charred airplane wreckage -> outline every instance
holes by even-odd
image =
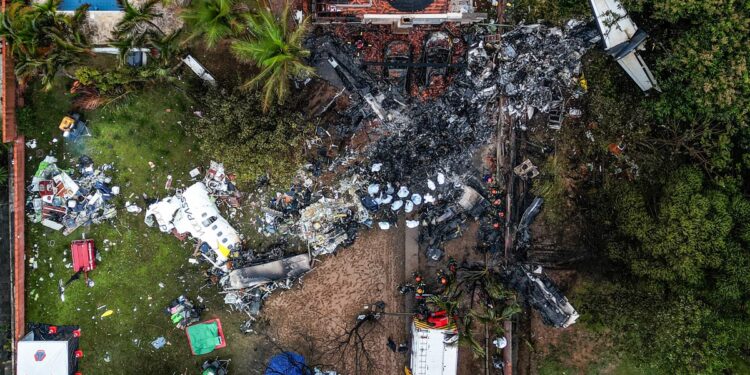
[[[519,264],[506,270],[506,282],[508,286],[516,291],[525,298],[526,302],[539,312],[544,323],[548,325],[560,328],[566,328],[575,323],[579,317],[578,313],[566,298],[544,272],[541,266],[534,266],[526,264]]]
[[[260,232],[267,235],[298,239],[309,247],[309,254],[289,256],[281,250],[266,258],[243,248],[238,232],[222,217],[213,201],[215,193],[210,177],[150,206],[146,216],[163,231],[181,236],[191,234],[208,248],[204,255],[213,265],[227,303],[234,309],[249,314],[251,324],[263,301],[275,289],[286,288],[311,269],[312,257],[332,253],[353,243],[361,228],[391,229],[399,225],[398,215],[405,212],[407,228],[418,228],[420,245],[429,259],[438,260],[443,257],[443,243],[463,235],[469,220],[480,220],[479,242],[482,251],[497,253],[504,241],[503,191],[493,178],[477,178],[481,173],[472,162],[493,137],[497,120],[493,117],[500,95],[507,98],[505,111],[522,124],[536,113],[543,116],[554,109],[553,103],[563,96],[583,95],[579,82],[582,55],[601,39],[595,29],[578,22],[571,22],[564,28],[552,28],[541,25],[522,25],[506,34],[500,44],[485,43],[481,34],[461,38],[441,35],[428,39],[434,51],[427,59],[431,69],[412,71],[425,66],[399,58],[399,71],[384,74],[383,70],[370,71],[353,46],[329,34],[312,36],[307,42],[313,45],[311,63],[317,67],[319,76],[338,88],[348,97],[346,109],[337,108],[341,121],[330,129],[343,139],[364,135],[369,140],[360,147],[349,147],[334,157],[317,158],[302,169],[288,191],[278,193],[268,202],[257,222]],[[401,84],[415,74],[420,85],[447,79],[446,91],[426,101],[411,97]],[[548,287],[541,295],[532,287],[518,288],[519,292],[535,307],[556,306],[561,299]],[[337,173],[337,184],[319,187],[312,181],[324,173]],[[456,50],[468,51],[457,57],[451,53]],[[391,56],[408,56],[393,49]],[[307,148],[322,147],[319,143],[311,142]],[[510,274],[517,278],[529,275]]]
[[[385,64],[396,62],[397,71],[369,70],[372,65],[357,54],[354,46],[328,34],[314,36],[308,40],[312,52],[311,61],[318,69],[318,75],[348,95],[348,108],[339,111],[343,121],[332,129],[342,138],[353,138],[364,133],[369,141],[363,147],[350,147],[335,158],[312,162],[301,171],[296,183],[286,193],[277,193],[258,221],[262,233],[297,237],[307,243],[313,256],[331,253],[351,244],[362,227],[389,230],[398,224],[398,213],[405,212],[407,228],[419,228],[419,243],[429,260],[440,260],[444,254],[443,243],[463,235],[469,220],[480,220],[479,249],[496,255],[505,240],[501,230],[506,224],[518,227],[526,244],[531,241],[528,227],[541,207],[541,199],[521,223],[506,223],[504,217],[504,191],[492,177],[476,179],[482,173],[473,166],[478,152],[493,138],[497,119],[493,118],[500,95],[506,98],[504,111],[522,125],[535,115],[547,116],[567,97],[583,95],[581,56],[602,39],[596,29],[572,20],[563,29],[538,25],[521,25],[504,35],[499,42],[485,43],[486,35],[427,39],[444,41],[429,60],[444,61],[422,75],[422,64],[408,61],[408,53],[396,54],[390,42],[386,43]],[[547,323],[560,327],[573,324],[575,311],[548,279],[534,273],[506,272],[511,285],[533,306],[549,317]],[[425,101],[410,97],[401,85],[414,74],[422,85],[444,74],[443,65],[452,70],[446,92]],[[313,190],[311,180],[324,172],[342,171],[338,186]],[[445,58],[453,48],[463,48],[468,52],[457,58]],[[569,316],[562,318],[546,310],[561,311]],[[291,268],[283,274],[295,273]]]
[[[189,235],[197,241],[199,252],[203,259],[212,265],[212,269],[207,273],[215,277],[225,296],[225,302],[235,310],[245,312],[252,318],[259,312],[262,300],[277,288],[291,288],[293,282],[311,269],[311,256],[306,254],[284,258],[285,252],[283,246],[272,246],[259,253],[244,247],[240,234],[222,214],[217,206],[217,202],[222,202],[231,207],[238,207],[241,194],[234,185],[232,176],[225,173],[223,165],[212,161],[202,181],[196,182],[183,190],[178,188],[174,194],[150,204],[145,214],[146,225],[158,227],[161,232],[170,233],[182,241]],[[196,169],[191,172],[191,177],[196,178],[201,173]]]
[[[201,254],[215,266],[226,270],[226,263],[232,251],[238,251],[241,246],[239,234],[221,215],[218,209],[210,197],[209,192],[203,182],[197,182],[183,191],[150,205],[146,213],[146,224],[152,226],[156,224],[161,232],[173,234],[179,238],[188,234],[197,239],[212,250],[212,256],[204,252]]]

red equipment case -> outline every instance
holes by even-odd
[[[96,251],[94,241],[90,239],[86,240],[76,240],[71,243],[71,252],[73,263],[73,269],[75,273],[82,269],[86,272],[96,269]]]

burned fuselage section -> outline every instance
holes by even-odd
[[[526,302],[539,312],[544,323],[551,326],[562,328],[566,328],[575,323],[579,317],[579,314],[550,278],[544,273],[541,266],[535,266],[527,264],[518,264],[509,267],[506,271],[506,284],[524,298]]]

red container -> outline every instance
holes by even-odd
[[[76,240],[71,243],[71,252],[73,263],[73,269],[75,273],[82,269],[86,272],[96,269],[96,251],[94,241],[90,239],[86,240]]]

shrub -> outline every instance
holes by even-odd
[[[267,113],[263,113],[261,95],[257,92],[244,93],[239,91],[231,92],[213,90],[206,93],[199,101],[206,112],[192,124],[189,130],[199,141],[201,151],[211,158],[224,163],[229,170],[237,174],[238,181],[246,183],[254,181],[265,174],[273,180],[280,183],[292,177],[302,157],[301,142],[305,133],[311,126],[300,113],[284,107],[272,106]]]

